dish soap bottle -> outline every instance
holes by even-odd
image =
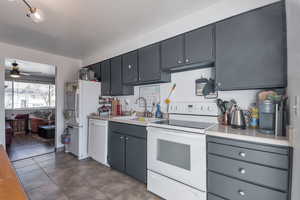
[[[155,117],[158,118],[162,118],[162,114],[160,105],[159,102],[156,106],[156,110]]]

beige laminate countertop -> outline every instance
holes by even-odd
[[[137,120],[133,120],[132,117],[128,116],[105,116],[107,117],[91,115],[87,117],[90,119],[102,120],[116,122],[122,123],[135,125],[142,126],[146,126],[150,123],[152,122],[161,120],[162,119],[152,118],[144,118],[147,120],[143,121]]]
[[[292,142],[291,142],[289,137],[275,136],[261,133],[256,129],[251,129],[251,128],[243,130],[241,129],[234,129],[229,126],[220,125],[216,125],[206,131],[206,134],[212,136],[216,136],[231,139],[235,139],[247,141],[252,142],[268,144],[272,145],[287,146],[292,146]]]

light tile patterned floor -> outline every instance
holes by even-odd
[[[19,161],[13,162],[14,166],[30,200],[159,200],[160,198],[148,192],[145,185],[129,177],[110,168],[104,166],[90,159],[78,161],[74,156],[60,152],[61,153],[53,153]]]

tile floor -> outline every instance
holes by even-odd
[[[41,139],[37,136],[29,134],[30,135],[19,134],[21,135],[15,135],[13,138],[12,143],[9,149],[9,157],[11,161],[14,161],[27,158],[52,152],[54,152],[54,140],[49,140]]]
[[[100,164],[90,159],[79,161],[72,155],[61,152],[57,153],[52,153],[19,161],[13,162],[13,166],[14,166],[25,190],[31,200],[161,200],[158,197],[148,192],[145,185],[137,181],[132,178]]]

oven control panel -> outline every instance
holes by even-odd
[[[220,112],[216,102],[174,102],[170,104],[169,111],[170,114],[179,114],[194,115],[213,116],[218,116]]]

